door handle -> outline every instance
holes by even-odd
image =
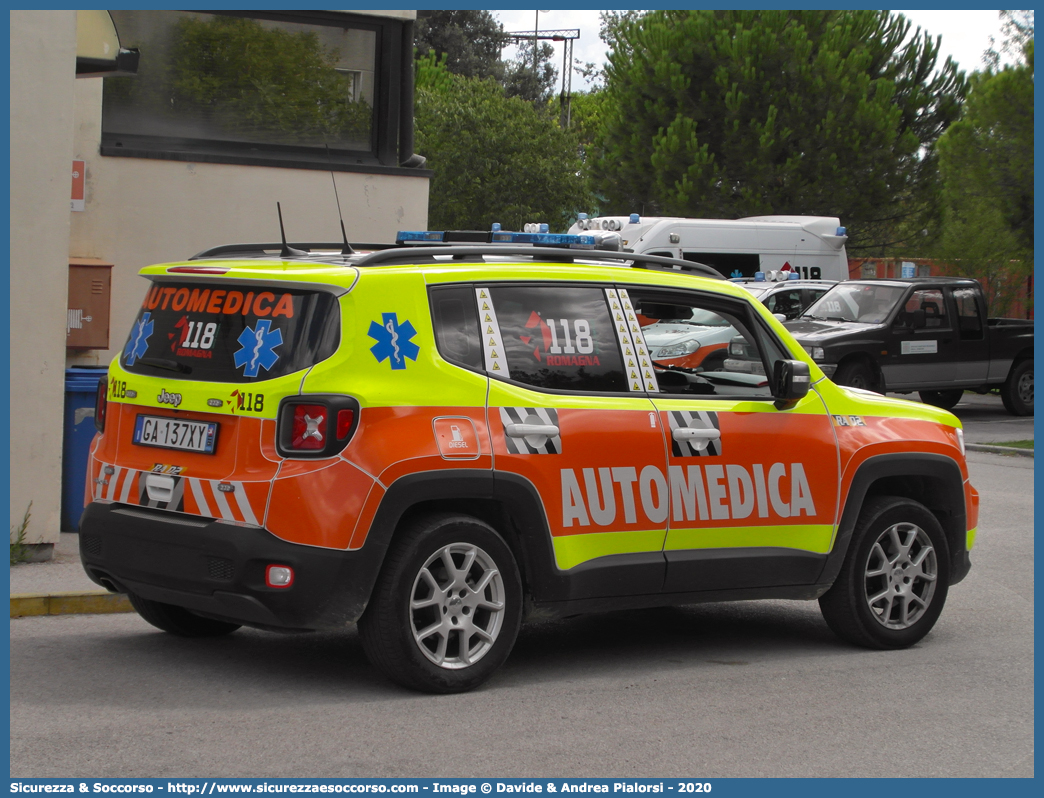
[[[505,432],[509,437],[518,438],[522,438],[530,436],[539,436],[554,437],[560,435],[559,427],[555,425],[524,424],[509,424],[505,425]]]
[[[712,428],[695,428],[679,427],[672,430],[672,436],[675,441],[708,441],[720,439],[721,435],[720,430]]]
[[[175,481],[173,477],[154,474],[147,474],[145,482],[147,495],[150,501],[163,502],[170,502],[173,497],[173,493],[175,485]]]

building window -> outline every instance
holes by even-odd
[[[112,16],[124,44],[138,48],[141,54],[137,76],[105,78],[103,98],[102,155],[340,169],[379,164],[395,166],[401,74],[402,21],[325,12],[279,12],[219,13],[113,10]]]

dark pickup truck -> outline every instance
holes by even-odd
[[[980,285],[975,280],[955,278],[913,278],[901,279],[848,280],[837,284],[798,318],[784,324],[834,383],[881,392],[918,392],[924,402],[948,409],[956,405],[965,389],[986,392],[998,387],[1007,411],[1015,415],[1033,415],[1033,321],[988,317]]]

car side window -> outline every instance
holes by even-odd
[[[630,293],[655,370],[658,393],[708,398],[717,397],[766,399],[772,396],[768,369],[783,355],[776,346],[766,346],[767,339],[756,332],[743,306],[693,294],[679,294],[632,288]]]
[[[437,348],[442,357],[450,362],[477,370],[483,370],[483,356],[473,286],[451,286],[431,289],[430,298]]]
[[[794,289],[792,290],[780,291],[769,296],[764,302],[766,306],[772,313],[776,313],[784,315],[786,319],[791,320],[799,316],[802,309],[801,294],[801,289]]]
[[[981,340],[983,336],[983,324],[977,300],[977,292],[971,288],[955,288],[952,293],[957,311],[957,319],[961,340]]]
[[[597,286],[529,285],[476,286],[476,290],[486,370],[491,376],[518,382],[541,389],[593,392],[627,392],[629,388],[622,357],[608,303],[608,290]]]
[[[921,310],[925,312],[925,330],[948,329],[950,325],[947,317],[946,306],[942,291],[938,289],[920,289],[913,292],[907,301],[904,309],[908,315],[914,311]]]

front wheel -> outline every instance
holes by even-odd
[[[1033,415],[1034,381],[1032,359],[1027,359],[1016,363],[1001,389],[1002,402],[1009,413],[1019,416]]]
[[[949,561],[948,546],[940,524],[932,513],[919,502],[899,497],[876,497],[869,500],[861,513],[841,570],[834,584],[819,600],[821,610],[828,625],[837,635],[854,644],[877,649],[893,649],[907,647],[921,640],[931,629],[939,617],[946,599],[949,580]]]
[[[395,682],[410,688],[438,694],[468,691],[485,681],[505,661],[516,639],[521,622],[522,592],[520,576],[511,550],[494,529],[473,516],[441,513],[423,517],[406,529],[389,552],[367,608],[358,625],[365,652],[371,663]]]
[[[877,380],[873,370],[869,364],[862,360],[851,360],[840,365],[835,374],[833,381],[838,385],[873,391],[878,391]]]
[[[922,401],[926,404],[932,405],[946,410],[950,410],[958,404],[964,393],[963,389],[953,389],[949,390],[937,390],[919,391],[919,395]]]

